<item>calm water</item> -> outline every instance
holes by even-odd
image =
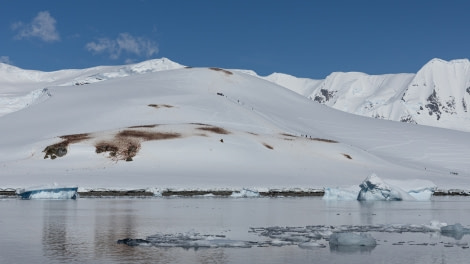
[[[405,233],[369,232],[377,241],[378,245],[374,248],[366,250],[331,250],[326,240],[318,240],[327,247],[314,247],[304,248],[297,245],[281,246],[254,246],[250,248],[190,248],[143,246],[133,247],[116,243],[120,238],[144,238],[159,233],[171,235],[190,232],[205,235],[217,235],[234,240],[261,241],[267,238],[250,231],[250,227],[301,227],[320,225],[338,227],[344,225],[366,226],[399,225],[425,225],[434,220],[451,224],[460,223],[467,228],[470,224],[470,198],[445,197],[426,202],[386,202],[360,203],[355,201],[345,202],[329,202],[316,198],[214,198],[90,199],[81,198],[75,201],[0,199],[0,263],[428,263],[467,263],[470,258],[470,235],[456,238],[443,236],[439,233]]]

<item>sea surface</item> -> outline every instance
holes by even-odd
[[[431,201],[421,202],[406,201],[389,202],[325,201],[319,197],[297,198],[257,198],[177,197],[161,198],[82,198],[75,200],[21,200],[13,198],[0,199],[0,263],[427,263],[467,263],[470,258],[470,236],[467,232],[470,224],[470,198],[460,197],[433,197]],[[329,244],[329,236],[334,232],[364,234],[376,240],[376,247],[350,246],[334,247]],[[453,225],[459,222],[464,229],[453,233],[440,232],[440,226]]]

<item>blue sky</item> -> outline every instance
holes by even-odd
[[[357,71],[373,74],[415,72],[432,58],[450,59],[470,58],[470,1],[404,0],[377,1],[277,0],[188,1],[170,0],[121,0],[105,1],[89,0],[51,1],[0,0],[0,61],[12,64],[21,68],[48,71],[73,68],[84,68],[101,65],[117,65],[164,57],[188,66],[212,66],[231,68],[251,69],[262,75],[280,72],[300,77],[323,78],[333,71]]]

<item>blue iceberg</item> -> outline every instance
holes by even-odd
[[[410,200],[429,200],[436,189],[436,185],[430,181],[413,179],[404,181],[391,180],[385,181],[380,178],[375,174],[372,174],[359,185],[360,191],[356,199],[360,201],[375,200],[393,201]]]
[[[356,199],[360,201],[373,200],[400,201],[408,198],[408,194],[397,187],[393,187],[386,183],[381,179],[374,174],[372,174],[365,180],[359,185],[361,189]]]
[[[43,187],[36,187],[17,190],[16,194],[22,199],[28,200],[31,199],[78,199],[78,187],[48,186]]]

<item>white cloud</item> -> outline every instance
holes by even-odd
[[[11,66],[12,62],[9,57],[10,56],[0,56],[0,63],[10,64]]]
[[[52,17],[48,11],[43,11],[38,13],[38,15],[30,22],[32,23],[24,24],[23,22],[19,22],[12,24],[11,29],[19,31],[15,38],[21,39],[25,38],[36,37],[46,42],[52,42],[60,40],[60,36],[56,29],[56,20]]]
[[[86,49],[91,52],[96,53],[108,53],[111,59],[115,59],[119,58],[123,52],[140,56],[150,57],[158,53],[158,47],[156,43],[146,38],[140,37],[135,37],[128,33],[120,33],[116,39],[103,38],[99,39],[95,42],[90,42],[85,45]]]

